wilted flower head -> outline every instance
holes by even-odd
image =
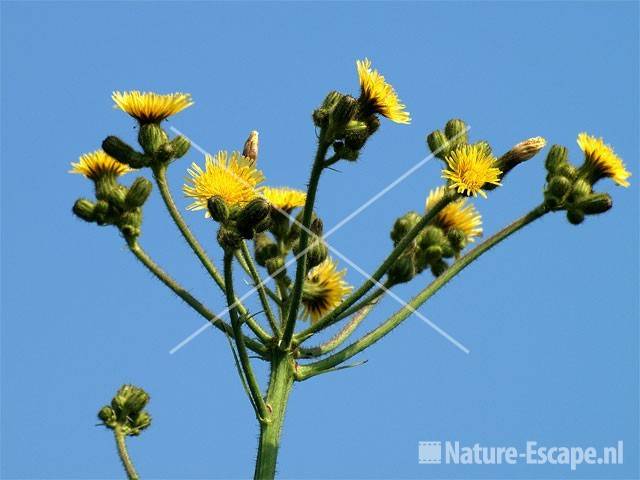
[[[446,205],[436,216],[434,220],[434,224],[440,227],[446,232],[452,229],[460,230],[465,236],[467,242],[472,242],[477,237],[482,235],[482,221],[481,216],[473,204],[467,203],[466,199],[462,198]],[[446,190],[443,185],[429,192],[426,202],[426,211],[429,211],[439,201],[444,197]]]
[[[170,94],[159,94],[151,92],[143,92],[137,91],[121,92],[117,91],[112,93],[112,98],[115,103],[115,107],[122,110],[138,120],[142,124],[153,123],[157,123],[179,112],[194,104],[190,94],[182,93],[178,92]]]
[[[257,196],[257,187],[264,179],[263,173],[254,166],[254,162],[250,159],[242,156],[239,152],[233,152],[229,155],[226,151],[220,151],[214,156],[206,155],[205,170],[195,163],[187,170],[190,177],[182,188],[185,195],[194,199],[193,203],[188,206],[188,210],[206,210],[208,217],[207,204],[208,200],[213,197],[220,197],[228,207],[240,206],[245,204]]]
[[[482,189],[485,184],[500,185],[500,178],[501,170],[496,167],[497,159],[489,153],[485,147],[479,143],[475,145],[464,145],[457,148],[446,157],[447,168],[442,173],[442,177],[450,181],[450,188],[454,189],[459,193],[469,196],[475,196],[480,195],[486,198],[486,194]]]
[[[90,179],[95,181],[105,176],[110,176],[117,177],[132,171],[130,167],[117,161],[102,150],[98,150],[93,152],[81,155],[77,163],[71,163],[72,168],[68,173],[81,174]]]
[[[310,318],[312,323],[316,322],[339,304],[345,295],[351,292],[352,288],[343,279],[346,273],[346,269],[339,271],[337,269],[337,265],[331,258],[327,258],[321,263],[309,271],[304,283],[303,290],[302,303],[305,311],[304,314],[305,318]]]
[[[382,115],[397,123],[406,124],[410,123],[411,119],[409,114],[405,109],[394,89],[377,70],[371,68],[371,61],[366,59],[356,61],[361,91],[360,102],[365,105],[365,110],[369,110],[373,113],[377,113]]]
[[[578,144],[585,154],[585,163],[583,168],[589,171],[593,176],[592,181],[596,181],[601,178],[607,177],[612,178],[616,184],[626,187],[630,185],[627,179],[632,175],[627,169],[621,158],[616,155],[612,147],[604,143],[603,139],[592,136],[585,133],[579,133],[577,140]]]

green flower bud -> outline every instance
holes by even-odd
[[[112,428],[115,426],[117,418],[115,413],[113,409],[109,406],[103,406],[98,413],[98,417],[107,427]]]
[[[553,196],[559,199],[565,196],[569,190],[572,186],[571,181],[565,177],[560,175],[557,175],[552,177],[548,184],[547,189]]]
[[[442,258],[443,252],[442,247],[438,245],[434,245],[429,247],[424,250],[424,256],[427,263],[431,264],[438,261]]]
[[[133,183],[126,194],[125,203],[127,207],[132,208],[141,207],[147,200],[152,190],[152,185],[150,181],[143,177],[138,177]]]
[[[468,129],[464,121],[457,119],[452,119],[447,122],[445,129],[445,134],[447,138],[451,141],[451,144],[455,146],[468,143],[468,137],[467,133]]]
[[[442,260],[437,261],[431,265],[431,270],[432,274],[436,277],[440,276],[448,267],[448,265],[445,260],[440,259]]]
[[[159,124],[155,123],[141,124],[139,128],[138,140],[145,153],[150,154],[155,154],[161,147],[169,142],[169,139],[166,133]]]
[[[415,277],[416,273],[416,268],[414,262],[413,255],[410,253],[405,253],[396,260],[388,271],[389,282],[395,285],[396,284],[406,283]]]
[[[461,251],[466,245],[466,236],[462,230],[456,229],[450,229],[447,233],[447,237],[450,243],[454,250]]]
[[[120,162],[134,168],[141,168],[148,165],[148,159],[140,153],[135,151],[133,148],[116,136],[108,136],[102,143],[102,148],[106,153]]]
[[[218,244],[219,243],[223,249],[235,249],[239,248],[242,238],[238,232],[238,231],[223,224],[219,229],[217,235]]]
[[[144,409],[149,400],[149,395],[142,389],[133,385],[123,385],[118,391],[112,400],[111,405],[120,422],[124,422],[129,416],[136,415]]]
[[[214,220],[218,222],[223,223],[227,221],[229,216],[229,210],[225,202],[222,198],[218,196],[214,196],[208,200],[207,205],[209,213]]]
[[[239,213],[237,219],[239,229],[245,230],[249,228],[253,228],[268,217],[271,210],[271,206],[268,201],[260,197],[256,197],[245,205],[243,209]]]
[[[273,277],[282,276],[286,273],[284,269],[284,259],[280,256],[268,259],[265,263],[265,265],[270,276],[275,276]]]
[[[256,225],[255,224],[254,230],[256,233],[260,233],[270,229],[273,223],[271,216],[269,215],[264,219]]]
[[[576,167],[569,163],[565,163],[565,164],[560,165],[557,170],[558,174],[566,177],[571,180],[575,179],[577,174],[577,170]]]
[[[263,234],[257,234],[254,239],[254,248],[255,252],[254,255],[257,263],[261,266],[266,266],[266,261],[277,256],[280,254],[278,245],[270,239],[268,235],[261,233]]]
[[[318,238],[311,243],[306,255],[306,262],[307,270],[311,269],[323,262],[328,256],[328,248],[325,242]]]
[[[328,110],[328,111],[332,111],[337,104],[344,96],[342,93],[335,91],[331,91],[325,98],[321,106],[321,108]]]
[[[346,148],[350,150],[357,151],[363,147],[370,135],[368,125],[364,122],[352,120],[348,123],[344,133],[344,143]]]
[[[183,157],[189,151],[191,144],[189,140],[185,136],[180,135],[172,139],[170,143],[172,150],[173,158],[178,159]]]
[[[450,258],[454,256],[456,252],[455,251],[447,239],[444,242],[440,244],[440,246],[442,250],[442,256],[445,258]]]
[[[440,130],[436,130],[427,136],[427,143],[431,151],[437,158],[444,159],[448,154],[450,150],[450,146],[447,138],[445,134]]]
[[[568,221],[572,224],[577,225],[583,222],[584,220],[584,214],[581,210],[575,208],[567,210],[567,217]]]
[[[392,241],[396,244],[418,223],[421,217],[417,212],[411,211],[396,220],[390,234]]]
[[[334,105],[331,115],[331,124],[336,128],[341,128],[352,120],[355,116],[358,110],[358,101],[353,97],[349,95],[343,95]],[[363,124],[365,127],[366,130],[366,125]]]
[[[369,136],[372,136],[379,128],[381,124],[381,123],[379,119],[376,115],[371,115],[365,119],[365,123],[367,124]]]
[[[309,228],[311,232],[318,236],[322,236],[324,227],[322,219],[318,217],[314,217],[311,222]]]
[[[129,435],[136,436],[140,434],[140,433],[151,425],[151,421],[152,419],[150,413],[143,411],[134,417],[129,433]]]
[[[438,245],[445,241],[445,236],[443,231],[441,228],[433,226],[427,226],[420,235],[418,243],[421,248],[425,249],[429,247],[434,245]]]
[[[334,142],[333,147],[336,154],[342,159],[349,161],[356,161],[359,156],[359,151],[348,148],[342,141]]]
[[[584,179],[580,178],[574,182],[571,192],[570,199],[573,202],[575,202],[586,196],[591,194],[592,190],[592,187],[590,183]]]
[[[490,145],[487,141],[483,140],[477,141],[474,145],[478,147],[487,155],[492,155],[492,149]]]
[[[74,214],[83,220],[87,222],[92,222],[96,219],[94,211],[95,209],[95,204],[87,199],[80,199],[75,202],[72,210]]]
[[[323,128],[328,124],[329,112],[323,108],[319,108],[313,111],[312,118],[315,126],[319,128]]]
[[[605,193],[595,193],[584,198],[576,205],[584,214],[589,215],[600,214],[605,212],[612,208],[613,205],[611,196]]]
[[[545,166],[548,172],[556,172],[559,168],[561,166],[568,163],[568,150],[564,147],[560,145],[553,145],[549,151],[545,162]]]

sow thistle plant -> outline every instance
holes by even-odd
[[[217,230],[217,240],[223,259],[221,272],[190,229],[169,188],[165,173],[190,150],[190,140],[180,135],[170,138],[160,123],[194,104],[188,93],[114,92],[114,105],[137,120],[139,149],[112,135],[103,140],[101,150],[82,155],[70,170],[94,182],[94,198],[77,200],[72,211],[84,221],[117,227],[132,254],[159,280],[229,339],[239,376],[260,427],[255,479],[273,479],[288,397],[294,384],[349,366],[348,361],[393,330],[457,274],[492,247],[535,220],[551,212],[564,212],[570,223],[579,224],[588,216],[604,213],[612,207],[611,196],[593,189],[601,179],[608,178],[626,188],[630,174],[622,161],[603,140],[581,132],[577,139],[585,159],[579,167],[570,162],[567,148],[553,144],[546,157],[547,178],[540,204],[481,243],[482,217],[471,199],[488,195],[504,183],[509,172],[541,151],[547,142],[541,136],[525,140],[498,157],[486,141],[471,142],[466,124],[457,118],[427,135],[427,144],[433,155],[442,161],[442,182],[427,193],[425,207],[403,214],[391,225],[391,251],[369,278],[355,289],[345,281],[345,272],[329,254],[330,249],[323,238],[323,221],[314,207],[322,173],[339,161],[356,162],[369,138],[379,129],[381,116],[401,125],[410,123],[410,116],[393,88],[367,59],[356,62],[361,91],[358,97],[332,91],[311,115],[317,130],[317,145],[306,192],[284,187],[267,186],[258,162],[258,132],[251,132],[241,151],[221,151],[187,167],[183,193],[191,202],[186,209],[202,215],[193,215],[193,222],[206,221]],[[148,169],[170,216],[191,250],[224,296],[230,320],[217,316],[158,265],[141,246],[143,209],[152,189],[152,182],[140,175],[127,187],[119,177]],[[150,397],[139,387],[124,385],[98,415],[103,424],[114,432],[118,450],[129,479],[138,477],[126,448],[125,437],[139,434],[151,424],[151,417],[144,409]],[[356,328],[370,316],[381,298],[394,286],[410,281],[427,269],[434,278],[404,306],[356,340],[351,340]],[[252,279],[262,310],[251,311],[235,296],[233,264],[238,264]],[[268,362],[271,368],[265,391],[254,372],[254,362]],[[315,341],[317,333],[335,330],[327,341]]]

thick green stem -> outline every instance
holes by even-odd
[[[273,313],[264,284],[256,268],[246,243],[244,240],[241,244],[241,255],[252,278],[255,288],[257,288],[260,300],[274,335],[279,336],[280,334],[280,330],[276,318]]]
[[[130,250],[143,265],[179,297],[206,319],[215,327],[232,337],[234,336],[233,328],[213,313],[179,284],[158,265],[155,263],[135,240],[128,240],[127,244]],[[245,343],[251,350],[263,356],[267,353],[267,348],[259,342],[252,339],[246,338]]]
[[[174,201],[169,188],[166,176],[167,165],[162,164],[153,168],[153,174],[164,202],[171,217],[186,241],[202,264],[213,279],[224,293],[225,288],[224,281],[217,269],[187,225],[179,211]],[[247,318],[247,324],[257,337],[264,342],[270,341],[270,337],[258,323],[250,317]],[[240,313],[246,316],[247,312],[243,305],[236,299]]]
[[[275,476],[276,466],[281,434],[288,398],[292,388],[294,378],[293,369],[293,361],[287,353],[275,351],[271,361],[271,370],[266,400],[270,413],[269,422],[261,424],[261,428],[254,476],[254,480],[272,480]]]
[[[288,304],[288,313],[284,326],[284,330],[280,346],[283,349],[288,349],[292,339],[301,299],[304,280],[306,275],[307,255],[306,255],[309,243],[309,228],[311,221],[317,189],[321,174],[324,167],[325,157],[330,144],[326,139],[324,130],[320,132],[318,146],[310,176],[300,232],[299,247],[302,254],[298,257],[295,280],[293,288]]]
[[[267,409],[258,383],[253,370],[246,348],[242,331],[242,321],[239,314],[235,299],[233,284],[232,267],[234,255],[233,251],[226,251],[224,255],[224,265],[225,291],[231,318],[232,327],[240,364],[246,380],[252,402],[256,409],[256,416],[261,423],[267,420]]]
[[[410,301],[408,305],[404,307],[376,328],[365,335],[360,339],[345,348],[326,358],[310,364],[298,367],[296,379],[303,380],[312,377],[338,365],[369,347],[395,328],[456,275],[484,253],[503,240],[530,223],[547,213],[548,209],[543,205],[541,205],[492,236],[462,257],[452,265],[442,274]]]
[[[126,436],[119,426],[114,427],[114,434],[116,442],[118,453],[126,473],[129,480],[138,480],[139,478],[132,461],[128,453],[125,438]]]
[[[377,284],[382,277],[391,267],[397,259],[440,211],[459,196],[452,193],[448,193],[428,211],[422,217],[412,230],[407,233],[396,246],[390,254],[369,278],[355,291],[350,295],[337,307],[331,312],[297,335],[295,340],[299,343],[304,341],[316,332],[328,327],[337,322],[345,311],[354,304],[361,298],[373,287]]]

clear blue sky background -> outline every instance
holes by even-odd
[[[482,258],[420,310],[471,350],[466,356],[415,316],[361,357],[367,365],[317,378],[295,386],[285,426],[279,468],[282,478],[638,478],[638,6],[636,2],[498,3],[163,3],[2,2],[2,476],[6,478],[121,478],[111,433],[96,425],[95,413],[124,381],[139,384],[152,394],[153,427],[128,443],[142,476],[149,478],[235,478],[251,476],[258,428],[232,365],[229,347],[219,332],[207,331],[174,356],[167,351],[203,322],[132,259],[115,229],[86,224],[71,216],[74,199],[92,194],[89,181],[65,173],[80,154],[96,149],[108,133],[135,141],[134,121],[111,107],[110,92],[120,89],[191,92],[197,104],[169,122],[209,150],[240,148],[250,129],[260,130],[261,165],[272,184],[304,188],[315,144],[310,113],[330,89],[357,93],[356,59],[368,56],[396,87],[415,120],[407,127],[385,121],[356,164],[344,164],[323,176],[317,208],[329,228],[427,155],[424,135],[456,116],[469,122],[473,139],[488,139],[499,153],[526,137],[538,135],[568,146],[575,162],[581,160],[575,137],[583,129],[603,137],[614,146],[634,173],[628,190],[603,181],[599,188],[614,195],[615,209],[576,228],[561,215],[549,215]],[[444,440],[523,447],[528,439],[548,445],[606,446],[625,441],[624,466],[581,466],[573,473],[565,466],[438,466],[417,464],[418,440]],[[334,235],[331,243],[369,272],[390,250],[389,229],[397,215],[422,207],[428,189],[440,184],[438,161],[431,161]],[[223,309],[223,300],[179,237],[155,194],[146,208],[142,244],[167,269],[215,310]],[[488,200],[477,200],[489,234],[540,202],[544,173],[542,154],[516,170]],[[218,263],[214,225],[197,214],[184,213]],[[194,150],[172,167],[170,179],[181,207],[188,204],[178,191],[189,162],[203,160]],[[369,329],[399,307],[387,299],[365,325]],[[406,299],[431,280],[425,274],[397,292]],[[363,278],[353,270],[347,279],[357,286]]]

